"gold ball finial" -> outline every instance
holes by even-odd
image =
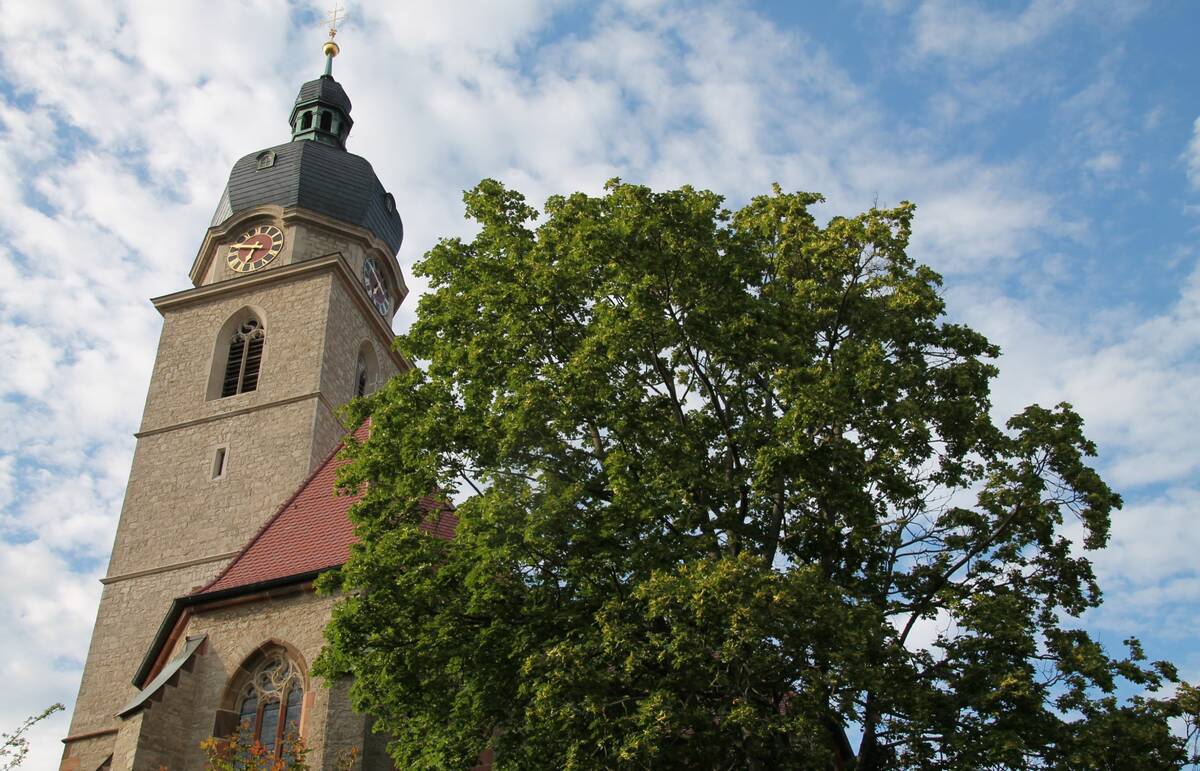
[[[340,52],[340,47],[335,41],[339,21],[344,20],[344,7],[336,3],[326,20],[330,24],[329,33],[329,39],[323,44],[323,53],[325,57],[325,75],[332,78],[332,61]]]
[[[336,55],[338,50],[338,45],[333,41],[337,34],[339,22],[345,20],[345,8],[339,3],[334,5],[329,14],[325,20],[329,25],[329,39],[326,43],[324,48],[326,55]],[[330,46],[333,46],[333,53],[330,54]]]

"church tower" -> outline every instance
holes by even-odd
[[[261,539],[262,530],[324,472],[344,432],[337,418],[338,407],[409,366],[392,348],[391,319],[407,291],[396,258],[404,230],[394,202],[366,160],[345,150],[352,122],[350,98],[331,74],[338,47],[330,35],[324,75],[302,85],[289,117],[292,141],[247,155],[236,162],[190,270],[190,288],[152,300],[163,325],[116,537],[61,768],[91,771],[100,768],[201,768],[196,742],[186,739],[197,759],[166,746],[186,729],[204,736],[222,728],[218,705],[204,706],[206,687],[198,678],[184,699],[184,680],[209,670],[214,682],[251,665],[235,649],[247,646],[298,671],[312,661],[290,638],[318,639],[328,611],[292,617],[314,629],[272,631],[281,653],[238,637],[254,624],[244,620],[191,635],[202,604],[187,599],[229,573],[232,561]],[[261,722],[305,713],[305,726],[326,725],[333,699],[296,687],[296,704],[265,702],[251,718]],[[207,609],[266,599],[280,607],[300,599],[279,600],[279,576],[206,593]],[[167,674],[161,659],[190,647],[189,658],[154,691],[155,676]],[[294,545],[284,544],[272,555],[285,575],[292,560],[304,561]],[[173,699],[196,709],[168,719],[165,705]],[[155,709],[156,735],[146,728]],[[328,474],[321,495],[332,496]]]

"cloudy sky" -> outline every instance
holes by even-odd
[[[1073,402],[1101,449],[1099,467],[1128,503],[1116,517],[1112,547],[1096,558],[1108,602],[1082,622],[1112,645],[1131,633],[1141,635],[1151,656],[1176,659],[1190,680],[1200,679],[1197,640],[1200,471],[1200,263],[1200,103],[1195,86],[1200,6],[1186,2],[891,0],[813,3],[487,1],[351,2],[335,73],[355,103],[351,150],[368,158],[397,201],[408,231],[400,256],[413,293],[396,322],[403,329],[422,287],[408,267],[441,236],[466,233],[459,196],[483,177],[499,178],[539,203],[552,192],[597,191],[610,176],[666,188],[688,183],[719,191],[735,207],[775,183],[826,194],[825,216],[908,199],[919,205],[912,254],[943,273],[952,315],[989,335],[1004,351],[995,402],[1000,420],[1028,403]],[[286,140],[288,110],[300,83],[320,73],[321,4],[262,1],[47,0],[6,3],[0,21],[0,682],[0,732],[53,701],[72,704],[125,484],[160,324],[147,298],[181,289],[230,168],[238,157]],[[38,730],[29,769],[55,769],[68,721],[61,715]]]

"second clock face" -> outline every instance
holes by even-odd
[[[238,237],[237,241],[228,247],[227,262],[230,268],[238,272],[248,272],[260,269],[271,262],[279,253],[284,243],[284,236],[280,229],[272,225],[262,225],[251,228]]]
[[[368,258],[364,263],[363,279],[364,285],[370,298],[381,315],[386,316],[391,307],[391,299],[377,262],[374,258]]]

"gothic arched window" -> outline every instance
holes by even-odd
[[[255,669],[241,692],[238,714],[239,730],[243,739],[257,741],[277,758],[287,749],[285,738],[298,737],[303,697],[303,677],[299,667],[291,661],[283,650],[275,650],[267,654]]]
[[[255,317],[250,317],[239,325],[231,338],[221,390],[221,397],[225,397],[256,390],[264,347],[265,332],[259,321]]]

